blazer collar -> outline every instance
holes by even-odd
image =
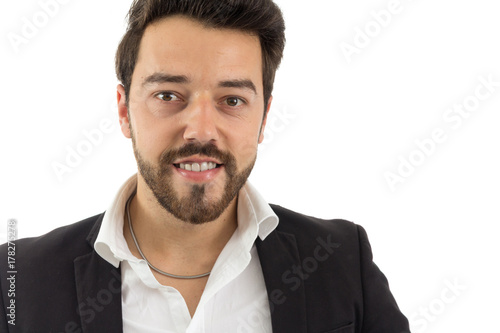
[[[98,218],[87,239],[92,249],[90,253],[84,255],[76,258],[74,262],[76,285],[78,301],[78,309],[81,319],[81,327],[83,333],[103,332],[110,333],[123,333],[121,298],[121,272],[120,267],[116,268],[103,259],[94,251],[93,246],[97,236],[104,214],[98,217]]]
[[[306,309],[304,283],[300,278],[292,274],[293,267],[300,267],[301,261],[294,235],[275,230],[262,242],[259,238],[256,243],[268,294],[271,314],[273,333],[290,333],[288,332],[301,333],[306,332]]]

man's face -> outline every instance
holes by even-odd
[[[255,163],[258,143],[262,142],[264,102],[263,98],[261,49],[258,37],[234,30],[209,29],[194,21],[176,15],[149,25],[144,34],[130,90],[128,117],[121,110],[122,132],[132,139],[139,170],[139,174],[162,206],[177,218],[192,223],[202,223],[215,220],[229,205],[246,181]],[[124,100],[123,95],[120,101],[123,110]]]

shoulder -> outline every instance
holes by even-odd
[[[9,253],[9,261],[0,259],[0,296],[3,295],[3,303],[12,302],[10,296],[15,297],[16,318],[29,318],[29,320],[18,320],[15,327],[24,332],[52,331],[59,327],[69,327],[64,322],[76,322],[80,319],[76,310],[78,303],[77,272],[75,262],[77,258],[93,253],[92,235],[98,232],[103,213],[86,219],[76,223],[55,229],[42,236],[22,239],[0,246],[0,256],[6,258]],[[11,276],[15,282],[14,290],[6,279]]]
[[[342,258],[346,259],[358,266],[363,257],[372,258],[371,247],[366,232],[363,227],[353,222],[343,219],[324,219],[306,215],[272,204],[271,206],[279,218],[279,224],[275,231],[287,237],[292,237],[296,245],[299,252],[307,255],[315,252],[319,248],[325,248],[330,254],[335,252],[336,256],[331,257],[338,259]]]
[[[16,256],[16,260],[34,263],[39,261],[56,260],[56,258],[64,258],[75,257],[87,253],[92,250],[92,246],[88,240],[96,237],[100,226],[100,222],[104,214],[100,214],[72,224],[55,229],[41,236],[28,238],[19,239],[14,242]],[[8,249],[8,244],[4,244],[0,246],[0,253],[4,253]]]
[[[277,205],[272,204],[270,205],[278,217],[280,222],[277,228],[277,232],[283,232],[292,234],[299,238],[306,237],[310,238],[311,236],[318,235],[322,235],[324,236],[331,235],[337,238],[358,238],[360,233],[364,234],[364,231],[362,227],[350,221],[343,219],[323,219],[299,213]]]

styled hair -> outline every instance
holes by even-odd
[[[208,28],[225,29],[232,29],[254,34],[259,37],[262,52],[263,90],[266,108],[272,93],[275,75],[281,61],[285,44],[285,25],[282,13],[278,6],[271,0],[134,0],[128,14],[128,25],[127,30],[118,47],[115,60],[116,74],[124,87],[127,105],[128,103],[131,83],[138,56],[140,45],[144,32],[148,25],[168,16],[181,15],[196,20]]]

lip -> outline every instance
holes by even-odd
[[[184,179],[188,181],[200,183],[212,181],[214,179],[223,171],[224,165],[222,165],[214,169],[201,172],[189,171],[179,168],[174,165],[172,165],[177,174],[178,174]],[[199,163],[195,161],[191,163]],[[192,161],[190,159],[185,161]],[[206,159],[201,162],[207,161]],[[215,163],[215,161],[209,160]],[[180,164],[180,162],[174,164]]]

